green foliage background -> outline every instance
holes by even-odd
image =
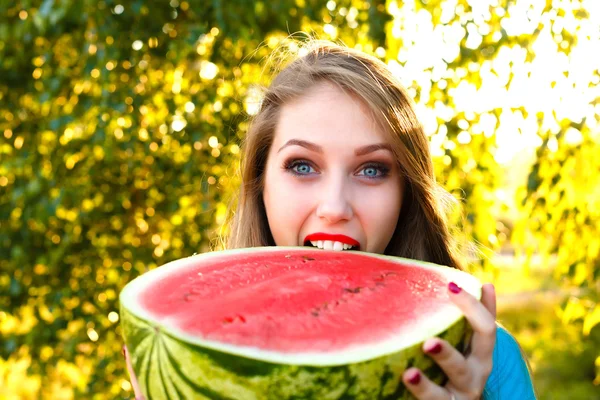
[[[544,2],[439,0],[398,2],[394,0],[287,0],[273,1],[216,0],[160,1],[22,0],[1,3],[0,18],[0,399],[37,398],[126,398],[132,395],[122,360],[117,298],[120,289],[134,277],[167,261],[208,250],[226,216],[226,205],[235,185],[240,141],[260,97],[253,84],[268,84],[269,74],[263,63],[281,42],[293,53],[298,45],[288,34],[302,31],[357,47],[388,62],[413,95],[431,140],[439,180],[463,202],[464,232],[484,249],[480,272],[498,280],[503,270],[491,255],[499,251],[515,254],[513,266],[524,268],[523,280],[536,262],[548,269],[560,297],[551,313],[560,324],[548,324],[544,339],[565,323],[574,341],[585,346],[584,381],[600,385],[593,363],[600,369],[598,339],[600,275],[600,61],[590,49],[599,43],[600,10],[593,0],[549,1]],[[525,346],[534,361],[538,360],[535,345]]]

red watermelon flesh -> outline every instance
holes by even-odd
[[[186,334],[210,341],[257,348],[278,353],[294,353],[305,352],[326,353],[392,340],[398,344],[410,341],[415,332],[439,325],[439,320],[450,314],[455,315],[458,311],[448,298],[447,287],[449,276],[438,267],[424,267],[422,263],[388,259],[351,251],[340,252],[309,249],[281,249],[278,251],[232,254],[228,253],[227,257],[201,257],[194,262],[191,257],[185,267],[166,272],[161,278],[150,281],[137,295],[139,306],[154,320]]]

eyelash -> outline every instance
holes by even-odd
[[[362,175],[368,179],[376,180],[377,179],[381,179],[389,175],[390,168],[382,163],[372,162],[368,163],[362,167],[361,171],[370,168],[374,168],[378,170],[381,174],[376,176],[372,176]],[[296,176],[303,177],[309,176],[307,174],[298,172],[293,169],[301,165],[307,165],[312,168],[314,168],[309,161],[300,159],[292,159],[285,162],[284,169],[289,172]]]

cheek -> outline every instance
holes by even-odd
[[[266,176],[264,195],[264,202],[270,229],[276,244],[280,246],[285,245],[297,245],[299,233],[302,226],[308,215],[310,214],[312,205],[311,198],[314,199],[310,191],[305,187],[300,188],[298,183],[295,183],[282,172],[277,171],[276,173],[268,172]]]
[[[360,209],[362,210],[361,221],[367,234],[369,251],[383,253],[390,241],[395,229],[399,216],[402,203],[402,190],[395,186],[382,188],[372,193],[362,203]]]

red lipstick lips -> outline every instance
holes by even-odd
[[[304,241],[305,243],[308,241],[316,241],[320,240],[337,241],[343,243],[348,244],[352,246],[359,247],[360,243],[354,239],[345,235],[337,234],[318,233],[314,233],[307,236]]]

